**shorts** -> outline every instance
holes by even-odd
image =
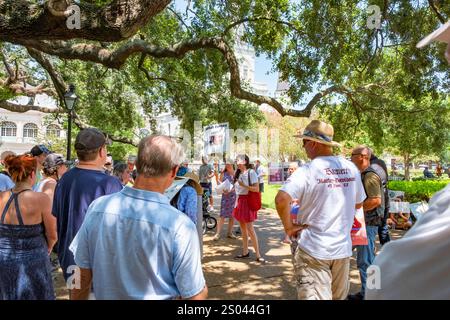
[[[347,298],[350,285],[349,278],[350,258],[331,260],[320,260],[313,257],[297,246],[294,253],[293,260],[296,283],[298,298],[300,300],[343,300]]]
[[[209,195],[212,196],[212,184],[211,182],[209,183],[200,183],[201,187],[204,189],[209,191]]]

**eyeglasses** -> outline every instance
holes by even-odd
[[[358,156],[359,155],[363,157],[368,155],[367,154],[357,153],[355,154],[351,154],[351,157]]]

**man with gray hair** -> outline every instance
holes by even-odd
[[[372,264],[375,258],[375,242],[378,229],[382,224],[385,208],[385,201],[382,180],[378,173],[370,166],[371,150],[367,147],[362,145],[353,149],[351,160],[361,172],[362,180],[365,192],[367,196],[363,203],[364,217],[366,228],[368,244],[356,246],[357,250],[357,266],[359,270],[361,281],[361,291],[348,297],[351,300],[360,300],[364,299],[366,286],[367,272],[368,267]]]
[[[121,192],[98,199],[89,207],[85,220],[71,246],[77,264],[81,269],[81,288],[73,291],[72,299],[84,299],[88,297],[92,279],[95,297],[99,299],[206,299],[207,289],[201,266],[200,246],[196,226],[186,215],[171,206],[164,192],[172,183],[184,156],[181,146],[168,136],[152,135],[140,140],[136,166],[138,174],[133,188],[125,186]]]

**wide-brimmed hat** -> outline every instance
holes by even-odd
[[[190,179],[193,183],[194,186],[196,190],[198,195],[202,195],[203,193],[203,189],[201,186],[199,182],[199,177],[194,173],[192,172],[188,172],[182,177]]]
[[[417,44],[416,48],[421,48],[429,44],[434,41],[438,41],[443,42],[448,44],[445,54],[445,56],[449,64],[450,64],[450,19],[449,21],[433,32],[424,38]]]
[[[436,30],[428,35],[424,38],[417,44],[417,48],[421,48],[429,44],[434,41],[438,41],[448,43],[450,43],[450,21],[448,21],[448,22],[444,24]]]
[[[317,120],[313,120],[307,126],[304,130],[302,134],[295,135],[293,136],[299,138],[313,141],[330,146],[335,147],[342,147],[338,142],[333,141],[334,131],[333,126],[329,124],[322,121]]]

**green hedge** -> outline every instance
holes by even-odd
[[[427,181],[389,181],[388,187],[390,190],[403,191],[405,192],[405,201],[412,202],[418,202],[422,200],[427,200],[431,198],[433,194],[439,191],[445,187],[450,181],[450,180],[429,180]]]

